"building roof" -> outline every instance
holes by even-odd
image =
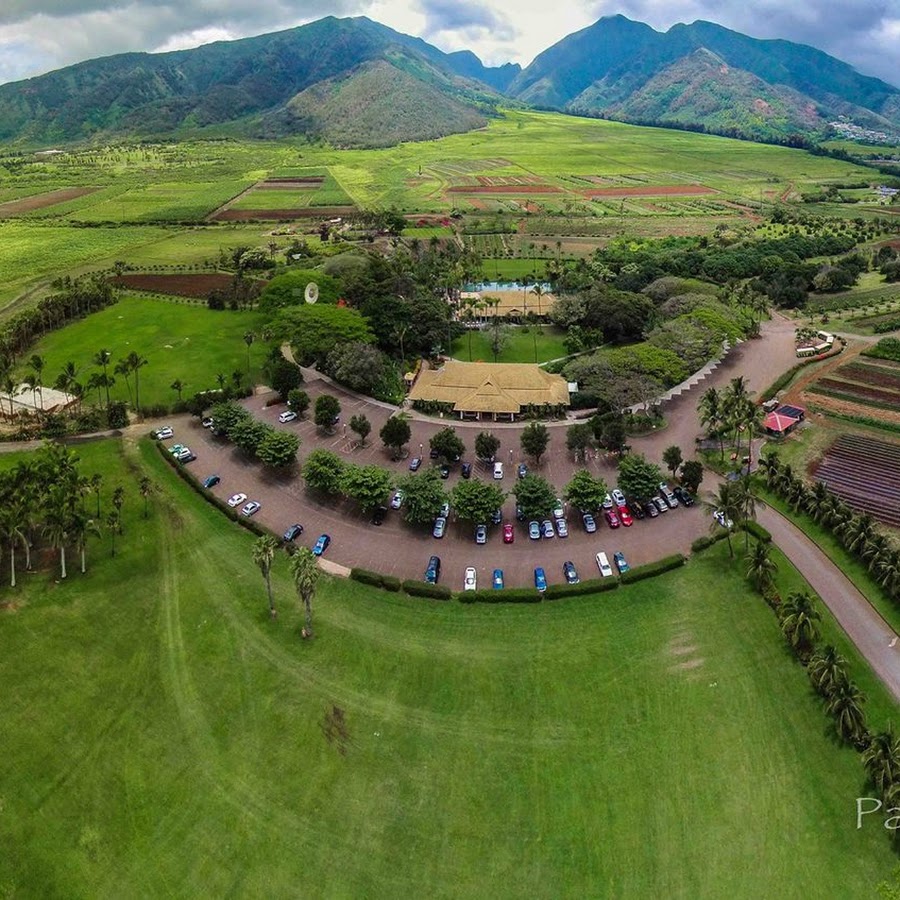
[[[805,414],[805,409],[801,407],[790,405],[781,405],[776,408],[775,412],[783,416],[798,419],[802,419]]]
[[[440,370],[423,370],[409,396],[410,400],[430,401],[452,404],[455,411],[460,412],[516,414],[529,405],[568,406],[569,393],[566,381],[560,376],[550,374],[533,364],[512,364],[468,363],[449,359]]]
[[[797,424],[799,419],[776,412],[772,412],[767,415],[764,421],[764,425],[767,430],[780,433],[785,431]]]

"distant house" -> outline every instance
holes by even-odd
[[[468,363],[449,359],[439,370],[422,370],[408,398],[416,408],[434,412],[442,411],[466,419],[497,421],[513,421],[531,410],[547,415],[561,414],[569,405],[569,386],[560,375],[552,375],[535,365],[519,364]]]
[[[764,423],[764,427],[767,433],[773,436],[785,436],[791,433],[800,423],[800,419],[785,414],[779,411],[775,411],[768,414],[765,418]]]

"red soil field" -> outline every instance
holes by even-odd
[[[561,189],[554,186],[538,184],[523,184],[519,185],[469,185],[449,187],[446,191],[456,193],[483,194],[507,194],[511,193],[518,194],[543,193],[561,193]]]
[[[111,283],[121,288],[153,292],[162,294],[199,299],[206,299],[213,290],[227,289],[233,280],[233,276],[219,273],[195,274],[136,274],[127,274],[110,279]]]
[[[584,192],[587,197],[623,197],[646,196],[684,196],[716,193],[713,189],[700,185],[665,185],[659,186],[624,187],[596,189],[591,189]]]
[[[248,221],[256,219],[263,220],[267,219],[274,220],[312,219],[351,216],[356,213],[356,207],[343,206],[339,207],[314,207],[291,209],[228,209],[218,212],[209,218],[213,221]]]
[[[900,393],[866,386],[836,378],[820,378],[815,385],[825,389],[839,392],[850,397],[858,398],[861,403],[865,404],[867,400],[879,403],[900,404]]]
[[[22,214],[62,203],[95,192],[99,188],[91,187],[77,187],[56,190],[17,200],[0,203],[0,217]]]
[[[892,370],[885,367],[853,363],[840,367],[835,374],[839,376],[863,384],[900,391],[900,370]]]

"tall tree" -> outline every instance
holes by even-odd
[[[708,500],[704,504],[707,509],[721,512],[726,520],[735,523],[741,521],[742,511],[738,490],[734,483],[725,481],[721,483],[716,491],[711,493]],[[735,558],[731,536],[731,528],[722,525],[714,519],[711,525],[711,530],[715,531],[721,527],[726,527],[726,537],[728,542],[730,558]]]
[[[682,452],[679,446],[675,445],[671,445],[664,450],[662,457],[663,461],[673,478],[679,468],[682,464],[683,460]]]
[[[178,402],[181,403],[183,390],[185,389],[185,383],[180,379],[175,379],[170,386],[172,390],[176,392],[178,398]]]
[[[253,561],[260,570],[265,582],[269,604],[270,618],[275,619],[278,615],[275,607],[271,583],[271,568],[279,545],[276,539],[270,535],[263,535],[256,540],[252,546],[252,555]]]
[[[411,437],[411,430],[407,414],[399,413],[390,417],[380,431],[380,437],[384,445],[393,450],[395,459],[401,458],[404,446],[408,443]]]
[[[886,730],[872,736],[869,745],[863,753],[863,762],[869,776],[882,798],[886,799],[889,791],[892,786],[900,783],[900,742],[894,732],[893,725],[889,724]]]
[[[763,592],[772,585],[774,575],[777,570],[777,565],[771,557],[771,550],[770,545],[761,541],[756,541],[752,549],[747,555],[747,575],[758,591]]]
[[[16,588],[16,546],[21,543],[27,547],[27,537],[22,523],[21,510],[8,496],[0,508],[0,534],[6,543],[10,558],[10,588]]]
[[[314,421],[317,427],[326,431],[333,432],[335,427],[335,421],[340,414],[341,410],[341,406],[339,401],[334,395],[324,394],[316,398],[314,412]]]
[[[832,692],[836,684],[847,678],[847,661],[833,645],[827,645],[816,650],[809,659],[807,669],[811,681],[814,687],[820,695],[827,696]]]
[[[360,446],[365,446],[367,438],[371,430],[371,424],[368,418],[362,414],[358,414],[351,417],[350,422],[350,428],[359,438]]]
[[[791,645],[803,660],[807,659],[814,645],[819,637],[819,627],[817,623],[821,620],[821,614],[815,606],[813,599],[806,591],[791,593],[781,606],[782,618],[781,622],[782,630]]]
[[[302,632],[304,638],[312,637],[312,604],[315,594],[320,571],[318,567],[316,558],[309,548],[302,547],[291,557],[290,568],[296,590],[305,612],[305,626]]]
[[[247,370],[248,380],[251,380],[251,354],[250,356],[251,347],[255,339],[255,335],[253,331],[248,330],[243,334],[243,339],[247,347]]]
[[[478,459],[488,461],[493,461],[500,447],[501,442],[495,435],[489,432],[481,432],[476,436],[475,443],[475,452]]]
[[[574,474],[572,478],[565,488],[563,496],[574,508],[579,510],[583,513],[593,513],[599,508],[608,490],[606,483],[602,479],[593,477],[587,469],[579,469]]]
[[[93,535],[100,536],[99,524],[82,510],[78,510],[71,516],[71,537],[76,549],[80,555],[81,573],[86,574],[86,551],[88,536]]]
[[[147,519],[148,513],[148,502],[154,490],[153,484],[148,476],[142,476],[139,483],[139,492],[144,501],[143,512],[143,517]]]
[[[127,363],[135,378],[135,408],[139,416],[141,415],[140,398],[140,370],[148,364],[148,360],[140,355],[135,351],[131,351],[128,355],[127,359]]]
[[[545,424],[537,422],[530,422],[522,431],[520,435],[520,442],[523,452],[534,460],[537,465],[546,451],[550,440],[550,432]]]
[[[53,548],[59,550],[60,556],[60,578],[64,580],[67,576],[66,563],[66,546],[70,538],[71,520],[72,516],[62,488],[57,486],[48,499],[48,503],[45,509],[43,531]]]
[[[838,682],[825,702],[826,710],[834,717],[837,730],[840,737],[848,743],[854,743],[860,741],[865,732],[865,716],[863,710],[865,696],[856,684],[852,681],[845,679]]]

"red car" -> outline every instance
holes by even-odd
[[[503,543],[510,544],[514,542],[514,529],[512,523],[506,523],[503,527]]]
[[[632,525],[634,520],[629,510],[625,507],[619,507],[618,514],[622,525],[627,527]]]
[[[609,510],[605,512],[605,517],[607,521],[610,528],[618,528],[620,525],[620,520],[617,514],[613,510]]]

